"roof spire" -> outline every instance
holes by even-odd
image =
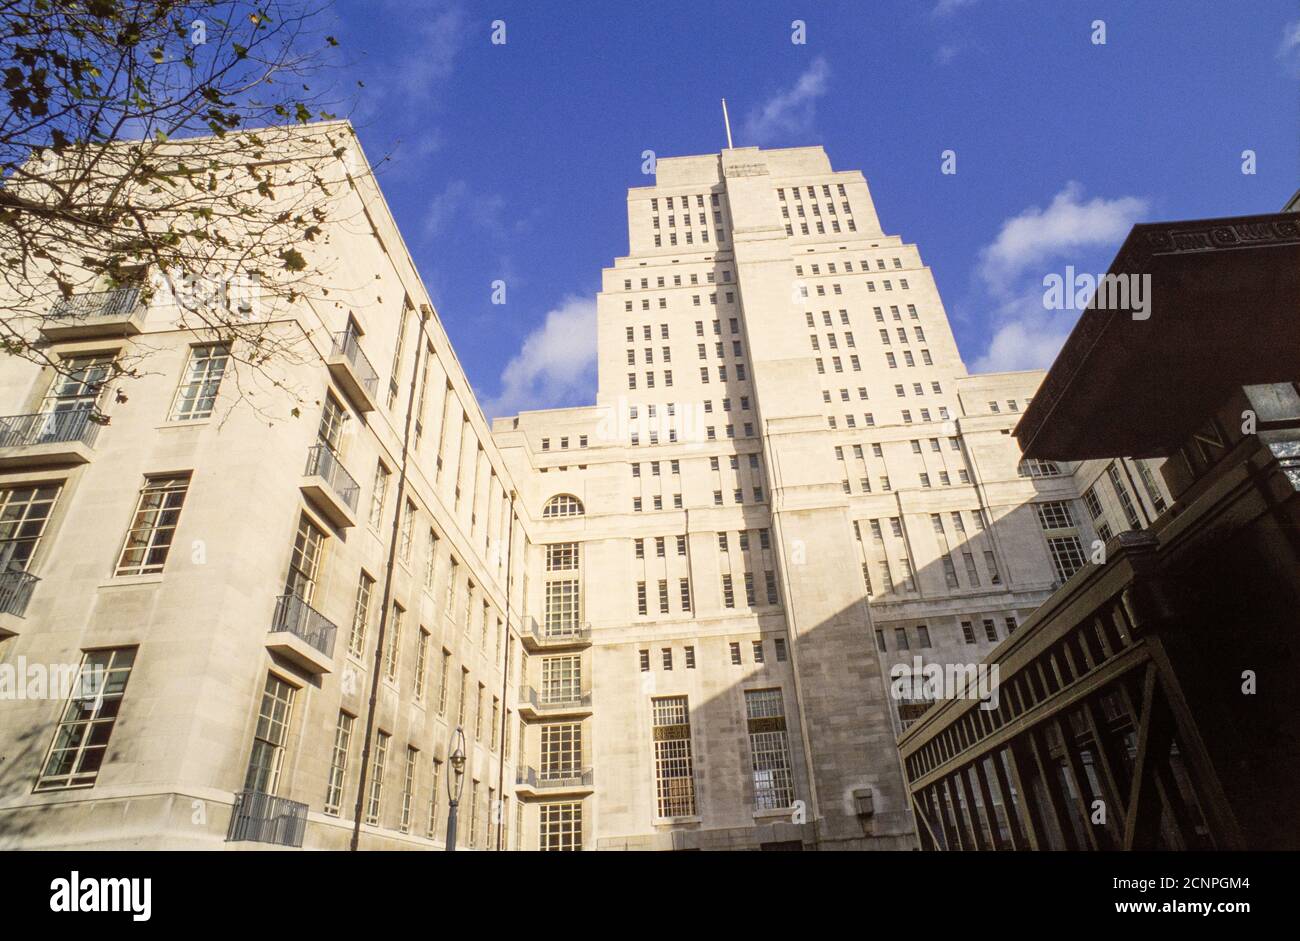
[[[727,108],[726,100],[723,97],[722,102],[722,107],[727,139],[727,145],[728,149],[733,149],[732,137]]]

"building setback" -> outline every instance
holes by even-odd
[[[1071,464],[1023,459],[1010,431],[1035,394],[1041,372],[967,375],[932,277],[915,246],[882,231],[861,173],[833,170],[822,148],[744,149],[658,161],[655,186],[628,191],[629,253],[605,270],[597,303],[599,386],[596,404],[485,421],[380,194],[355,148],[338,162],[340,215],[311,259],[330,295],[266,312],[275,330],[302,355],[272,364],[275,382],[259,382],[220,337],[180,326],[175,308],[125,288],[77,297],[34,325],[65,374],[12,359],[1,365],[0,444],[0,536],[7,561],[0,606],[0,664],[74,664],[92,678],[84,693],[4,702],[0,730],[0,847],[347,847],[359,805],[361,848],[439,848],[445,843],[449,742],[459,725],[467,740],[458,845],[494,849],[912,849],[918,838],[895,738],[927,708],[926,698],[890,694],[895,666],[977,663],[1087,562],[1098,539],[1149,525],[1170,496],[1149,462],[1115,458]],[[102,380],[106,360],[148,348],[152,358],[123,403]],[[289,389],[305,403],[293,419]]]

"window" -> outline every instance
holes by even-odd
[[[385,672],[388,679],[395,682],[397,680],[402,624],[404,609],[394,601],[392,606],[391,623],[388,634],[385,655]]]
[[[327,786],[327,792],[324,803],[324,814],[338,816],[341,809],[344,782],[349,755],[350,743],[355,717],[341,710],[338,717]]]
[[[272,795],[276,794],[282,766],[293,702],[296,689],[273,674],[268,673],[260,706],[244,785],[245,789]]]
[[[931,644],[930,636],[927,624],[917,626],[918,646],[922,648],[929,648]]]
[[[437,823],[439,818],[439,801],[441,770],[442,763],[435,758],[432,763],[431,789],[429,801],[426,828],[426,837],[431,840],[436,838]]]
[[[166,477],[147,477],[139,495],[136,510],[114,573],[119,576],[158,573],[162,571],[171,546],[190,480],[188,475]]]
[[[381,813],[383,784],[390,735],[380,730],[377,735],[373,776],[369,782],[369,792],[365,817],[365,823],[372,825],[379,825]]]
[[[428,650],[430,635],[422,626],[419,631],[415,672],[415,698],[417,702],[423,702],[427,686],[426,678]]]
[[[407,746],[400,820],[399,827],[400,832],[407,833],[410,829],[418,753],[416,748]]]
[[[7,572],[21,572],[27,570],[47,524],[60,490],[60,485],[52,485],[20,487],[0,490],[0,570]]]
[[[639,650],[639,666],[641,672],[648,672],[650,668],[649,650]]]
[[[735,603],[732,577],[729,573],[722,575],[722,590],[724,607],[729,608],[735,608]]]
[[[655,767],[657,816],[661,818],[692,816],[696,813],[691,737],[687,697],[652,698],[652,712]]]
[[[696,664],[695,655],[695,648],[691,644],[684,647],[684,653],[685,669],[695,669]]]
[[[135,647],[88,651],[84,653],[78,674],[71,690],[35,788],[39,791],[93,786],[107,753],[108,744],[114,727],[137,651]]]
[[[540,804],[538,808],[539,818],[539,851],[580,851],[582,847],[582,803],[575,802],[549,802]]]
[[[550,637],[563,636],[575,633],[578,625],[579,579],[558,579],[545,582],[545,608],[544,613],[546,636]]]
[[[378,529],[381,523],[388,485],[391,474],[381,461],[377,463],[372,493],[372,498],[369,522],[371,528]]]
[[[582,778],[583,749],[580,723],[557,723],[543,725],[540,730],[540,780],[547,782],[569,781]]]
[[[561,494],[550,499],[543,508],[543,519],[570,517],[584,515],[583,505],[576,497],[566,494]]]
[[[566,655],[542,659],[541,702],[546,704],[572,703],[582,701],[580,655]]]
[[[754,662],[759,664],[764,663],[764,652],[762,642],[761,640],[752,642],[752,651]]]
[[[224,344],[210,344],[192,347],[184,378],[177,392],[171,415],[172,421],[182,421],[206,418],[211,415],[225,369],[229,360],[229,348]]]
[[[1107,475],[1115,491],[1125,516],[1126,521],[1130,530],[1136,530],[1140,528],[1141,524],[1132,499],[1120,476],[1116,464],[1113,460],[1107,468]]]
[[[996,643],[998,639],[995,622],[991,619],[983,619],[982,624],[985,632],[986,638],[989,642]]]
[[[781,690],[777,689],[745,691],[748,733],[751,753],[756,810],[770,810],[789,807],[794,801],[793,782]]]
[[[685,613],[691,611],[691,599],[689,579],[683,578],[679,580],[679,586],[682,609]]]
[[[442,652],[439,685],[439,694],[438,711],[439,715],[444,715],[446,711],[452,657],[451,652],[444,648]]]
[[[1048,546],[1058,577],[1062,582],[1066,581],[1084,565],[1084,557],[1082,547],[1079,540],[1076,536],[1065,536],[1047,538]]]
[[[966,644],[975,644],[977,641],[971,621],[961,621],[960,624],[963,636],[963,639]]]
[[[739,642],[731,642],[729,645],[730,660],[733,665],[741,665],[741,651]]]

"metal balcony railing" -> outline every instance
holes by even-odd
[[[0,417],[0,448],[20,447],[44,444],[80,442],[92,447],[102,424],[91,409],[72,409],[74,410],[45,412],[22,415]]]
[[[336,625],[305,602],[295,594],[287,593],[278,598],[271,632],[287,631],[299,637],[327,657],[332,657],[338,629]]]
[[[329,445],[321,441],[310,448],[304,476],[318,476],[324,479],[349,508],[356,512],[360,489],[358,484],[343,467],[338,457]]]
[[[32,593],[39,578],[25,571],[0,572],[0,613],[7,613],[20,617],[24,616]]]
[[[545,769],[538,775],[535,786],[539,788],[556,788],[589,787],[594,785],[594,771],[590,768],[583,769],[565,769],[549,771]]]
[[[141,305],[141,289],[135,285],[105,291],[80,294],[55,302],[49,313],[49,319],[63,321],[81,321],[127,317],[139,309]]]
[[[559,623],[543,624],[538,622],[536,618],[529,616],[527,627],[533,638],[539,644],[554,643],[569,643],[577,641],[588,641],[591,636],[591,623]]]
[[[379,377],[373,366],[360,348],[358,335],[350,331],[343,331],[334,335],[332,355],[342,355],[350,365],[360,383],[372,398],[377,392]]]
[[[253,790],[244,790],[237,793],[226,841],[254,841],[301,848],[304,839],[309,805]]]
[[[568,692],[541,693],[531,686],[525,686],[520,689],[519,694],[520,701],[529,703],[536,709],[547,709],[581,707],[591,706],[591,692],[582,693]]]
[[[522,786],[535,787],[537,783],[537,776],[534,768],[526,766],[519,766],[516,771],[516,785]]]

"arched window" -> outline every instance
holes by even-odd
[[[543,518],[548,519],[584,515],[584,505],[574,496],[567,494],[560,494],[550,499],[545,505],[543,511]]]

